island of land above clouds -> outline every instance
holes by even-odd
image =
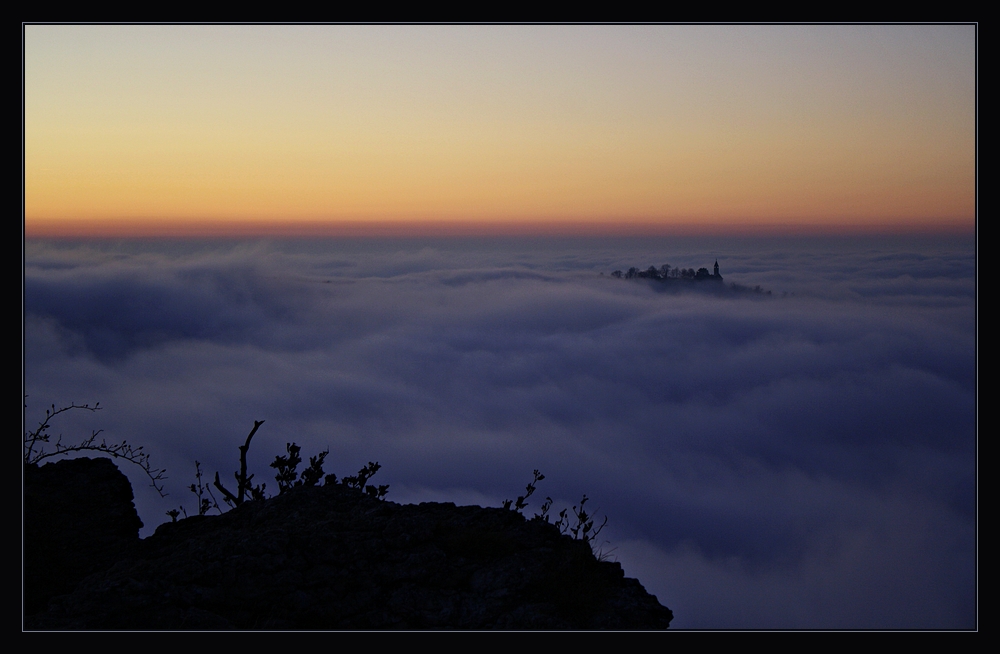
[[[704,267],[698,269],[674,267],[666,263],[658,268],[652,265],[643,271],[633,266],[625,272],[618,270],[613,271],[610,276],[617,279],[646,279],[659,282],[658,290],[668,290],[675,291],[694,288],[701,290],[708,290],[716,293],[749,294],[771,296],[771,291],[762,289],[759,285],[752,288],[735,283],[730,283],[727,287],[722,284],[723,280],[717,260],[711,273]],[[700,284],[693,286],[694,282],[710,282],[710,284]]]

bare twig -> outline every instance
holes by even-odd
[[[46,412],[46,416],[36,429],[24,434],[23,455],[25,464],[36,464],[48,458],[75,452],[98,452],[128,461],[140,467],[150,480],[153,488],[164,498],[167,494],[162,483],[166,479],[165,470],[154,468],[149,459],[149,455],[143,451],[143,447],[135,447],[123,440],[119,443],[109,443],[103,438],[98,444],[96,440],[103,430],[92,431],[91,436],[74,445],[63,445],[61,434],[53,445],[54,450],[46,452],[44,444],[50,442],[50,422],[57,415],[73,409],[82,409],[94,412],[102,409],[97,402],[93,407],[88,404],[80,405],[72,404],[57,409],[54,404]]]
[[[211,490],[211,486],[203,483],[203,473],[200,467],[200,462],[195,461],[196,471],[196,482],[188,486],[189,490],[196,495],[198,503],[198,515],[204,515],[208,513],[209,509],[214,508],[221,514],[222,512]],[[204,497],[207,493],[208,497]]]
[[[57,409],[54,403],[50,409],[46,409],[46,417],[35,430],[24,434],[24,449],[23,454],[25,463],[35,463],[41,456],[44,447],[38,444],[49,442],[50,436],[48,432],[52,418],[64,412],[74,409],[83,409],[95,412],[102,409],[97,402],[92,408],[89,404],[80,405],[72,404]],[[39,445],[39,451],[35,452],[35,445]]]
[[[255,498],[263,493],[262,485],[256,489],[251,486],[252,474],[247,477],[247,454],[253,437],[264,421],[255,421],[254,425],[247,438],[245,444],[239,447],[240,453],[240,472],[235,474],[237,485],[237,494],[235,495],[226,489],[221,483],[218,472],[216,472],[214,484],[223,494],[226,501],[237,506],[243,503],[248,490],[252,493]]]

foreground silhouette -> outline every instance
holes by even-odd
[[[223,515],[199,516],[163,524],[149,538],[138,540],[139,523],[125,477],[106,460],[76,459],[25,471],[25,552],[44,551],[46,560],[63,560],[69,551],[78,561],[92,559],[86,575],[65,573],[61,580],[44,573],[44,559],[25,557],[26,629],[665,629],[674,616],[634,579],[625,578],[620,564],[596,559],[587,542],[561,534],[556,526],[503,508],[459,507],[449,503],[395,504],[344,484],[293,487],[275,497],[244,503]],[[120,524],[114,543],[107,543],[108,522]],[[119,490],[114,494],[84,490],[111,484]],[[66,496],[67,483],[81,490]]]

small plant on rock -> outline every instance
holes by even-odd
[[[584,504],[590,499],[584,494],[578,507],[573,505],[572,510],[576,520],[575,524],[569,526],[569,521],[566,522],[566,529],[563,533],[569,532],[576,539],[589,543],[593,542],[606,525],[608,519],[606,515],[604,520],[598,528],[594,529],[594,516],[585,511]]]
[[[279,494],[283,493],[292,488],[295,484],[298,474],[296,469],[301,460],[299,453],[301,448],[293,443],[286,443],[287,456],[278,455],[275,459],[276,460],[269,465],[277,470],[277,474],[275,478],[278,484]]]
[[[323,464],[325,457],[329,454],[329,450],[325,450],[310,458],[310,465],[303,471],[300,482],[305,486],[313,486],[318,484],[320,480],[324,479],[330,483],[336,482],[336,475],[324,475]]]
[[[527,506],[526,500],[533,494],[536,489],[535,484],[539,481],[544,480],[545,477],[537,469],[533,471],[533,480],[527,484],[525,494],[519,497],[514,501],[507,499],[503,501],[503,508],[510,510],[513,504],[513,509],[519,513]]]
[[[594,541],[607,524],[608,519],[605,515],[603,522],[595,528],[595,516],[591,514],[585,509],[585,505],[589,498],[584,494],[579,504],[559,512],[559,518],[553,523],[559,530],[563,534],[569,535],[576,540],[581,540],[588,544],[600,560],[608,558],[601,548],[595,548]],[[531,496],[536,489],[535,484],[545,478],[536,468],[533,472],[533,479],[526,487],[526,493],[515,501],[507,499],[503,501],[503,508],[520,512],[527,507],[527,498]],[[554,500],[550,497],[546,497],[539,510],[531,519],[543,521],[547,523],[551,522],[549,513]]]
[[[302,462],[301,447],[294,442],[286,444],[286,454],[276,456],[270,467],[275,468],[279,495],[299,486],[317,486],[322,479],[324,485],[338,484],[337,475],[324,473],[323,465],[330,450],[325,450],[309,458],[309,466],[299,475],[297,468]],[[264,421],[256,421],[240,450],[240,470],[233,474],[237,483],[236,492],[232,492],[222,484],[219,473],[215,474],[214,485],[223,495],[224,502],[231,507],[238,507],[248,500],[264,500],[266,484],[252,485],[253,474],[248,474],[247,455],[253,438]],[[358,489],[375,499],[384,499],[390,485],[373,485],[367,483],[382,466],[377,462],[370,462],[355,475],[343,478],[340,483],[345,486]],[[204,515],[213,508],[222,513],[222,509],[212,493],[211,488],[203,483],[200,462],[196,462],[196,483],[190,485],[189,489],[198,499],[199,515]],[[188,517],[186,510],[182,507],[165,512],[175,523],[180,515]]]
[[[287,456],[277,456],[270,466],[276,469],[278,473],[275,478],[278,483],[280,494],[298,486],[315,486],[324,476],[323,463],[330,450],[321,451],[318,455],[310,457],[310,465],[298,479],[297,466],[302,460],[300,455],[301,447],[294,443],[286,443]],[[337,475],[325,475],[326,483],[335,483]]]
[[[293,442],[286,444],[286,454],[276,456],[274,461],[269,465],[277,471],[275,478],[278,484],[279,495],[299,486],[314,486],[319,484],[321,480],[327,485],[337,484],[336,474],[325,474],[323,467],[330,450],[325,450],[309,458],[309,466],[299,475],[297,468],[302,461],[300,446]],[[246,458],[252,438],[264,421],[255,421],[254,426],[240,450],[240,472],[235,474],[237,482],[237,493],[232,493],[222,486],[217,472],[214,485],[223,493],[225,501],[231,506],[239,506],[244,500],[247,492],[253,500],[265,499],[264,489],[266,485],[251,486],[252,475],[247,474]],[[367,483],[381,467],[378,462],[370,462],[355,475],[346,477],[339,483],[351,488],[356,488],[377,499],[384,499],[389,489],[389,485],[371,485]],[[204,502],[199,494],[199,502]],[[192,485],[192,492],[197,486]]]
[[[378,462],[370,462],[359,471],[357,475],[345,477],[341,483],[347,487],[361,489],[369,495],[378,499],[384,499],[390,485],[367,485],[367,482],[381,467]]]
[[[195,460],[196,472],[196,482],[191,484],[188,488],[197,497],[198,515],[205,515],[214,507],[221,515],[222,511],[210,487],[202,482],[203,475],[199,462]],[[166,514],[171,517],[172,521],[176,522],[178,518],[182,513],[186,519],[188,515],[182,504],[178,509],[167,510]]]
[[[191,484],[188,489],[197,496],[198,501],[199,515],[206,515],[210,509],[214,508],[221,514],[222,512],[210,486],[203,484],[202,480],[203,474],[200,467],[200,462],[195,461],[196,469],[196,483]]]

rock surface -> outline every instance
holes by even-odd
[[[262,502],[249,502],[221,516],[194,517],[160,526],[155,534],[120,552],[113,566],[84,578],[71,593],[51,598],[47,609],[25,618],[27,629],[665,629],[673,615],[634,579],[625,578],[619,563],[597,561],[587,544],[560,534],[553,525],[526,519],[514,511],[439,503],[403,505],[377,500],[343,485],[302,487]]]
[[[25,613],[31,614],[44,609],[49,597],[72,591],[85,576],[106,569],[115,561],[127,556],[139,542],[139,530],[143,525],[133,504],[133,492],[128,480],[109,459],[84,459],[60,460],[43,466],[31,465],[24,467],[24,569]]]

